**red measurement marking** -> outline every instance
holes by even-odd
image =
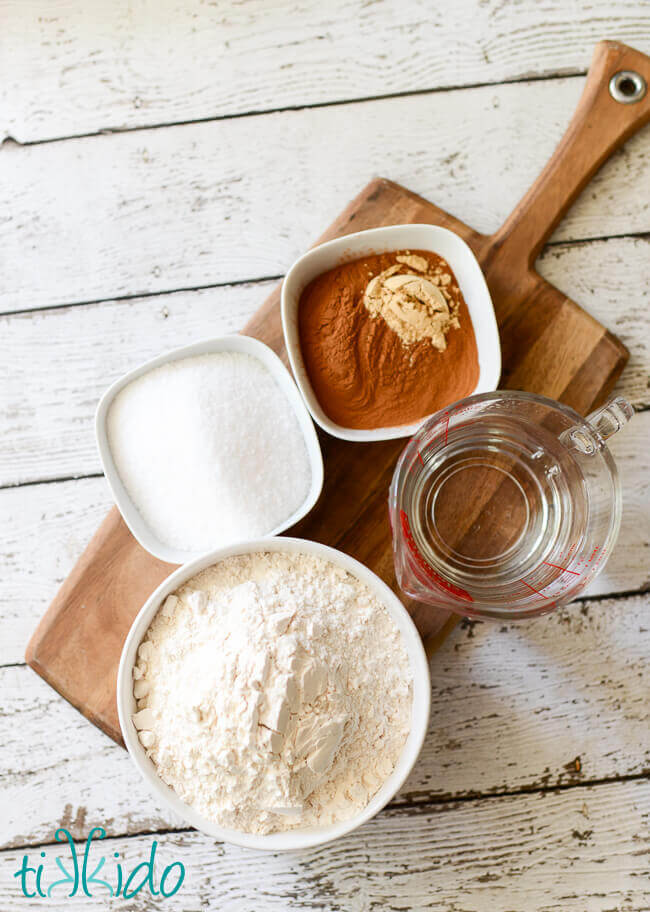
[[[417,455],[420,462],[423,467],[424,467],[424,462],[421,454],[419,448],[417,451]]]
[[[569,570],[568,568],[545,561],[541,562],[555,568],[559,569],[563,571],[571,574],[580,576],[580,573],[575,571]]]
[[[419,449],[415,455],[412,459],[409,465],[407,470],[407,474],[409,474],[416,468],[416,464],[418,461],[419,453]],[[420,461],[422,461],[421,458],[420,456]]]
[[[521,579],[520,582],[521,582],[530,589],[541,596],[542,598],[547,599],[549,598],[540,591],[525,581],[525,580]]]
[[[469,593],[447,581],[436,572],[421,555],[412,534],[407,514],[404,510],[400,510],[400,519],[403,533],[410,551],[422,571],[423,571],[430,582],[437,585],[458,598],[466,601],[473,602],[473,598]]]
[[[453,405],[446,414],[445,437],[445,444],[447,446],[449,425],[451,413],[455,410]],[[471,410],[466,408],[458,412],[457,416]]]
[[[591,556],[588,561],[589,562],[591,562],[599,549],[599,546],[596,546]]]

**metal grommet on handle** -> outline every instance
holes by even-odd
[[[625,104],[630,104],[638,102],[645,96],[647,88],[645,79],[638,72],[626,70],[621,70],[612,76],[609,83],[609,90],[610,94],[615,101]]]

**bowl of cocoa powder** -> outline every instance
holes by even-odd
[[[415,224],[371,229],[342,237],[313,248],[294,263],[285,278],[282,291],[282,318],[285,342],[294,376],[314,420],[328,433],[345,440],[368,441],[411,436],[428,416],[462,398],[497,389],[501,368],[500,341],[492,302],[481,268],[467,244],[456,233],[438,226]]]

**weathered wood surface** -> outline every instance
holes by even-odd
[[[330,845],[302,853],[268,854],[220,844],[193,831],[105,841],[92,857],[108,859],[102,875],[117,879],[112,853],[117,851],[126,872],[149,856],[153,838],[158,839],[157,874],[174,861],[181,861],[186,867],[185,883],[174,897],[163,900],[140,893],[135,901],[110,903],[110,909],[165,909],[188,912],[201,909],[256,910],[318,909],[326,912],[411,909],[462,912],[505,910],[521,912],[605,912],[648,909],[648,825],[650,818],[650,782],[615,783],[538,795],[526,795],[386,811],[353,834]],[[0,876],[10,908],[67,910],[106,907],[106,900],[69,899],[57,892],[48,900],[23,899],[13,874],[21,864],[23,851],[0,852]],[[48,846],[45,861],[51,873],[57,849]],[[48,883],[60,875],[55,867]]]
[[[161,0],[150,6],[119,0],[95,0],[91,16],[83,0],[43,7],[17,0],[3,0],[0,64],[0,139],[9,135],[22,142],[116,128],[129,128],[365,97],[586,70],[594,43],[605,35],[650,51],[650,15],[645,4],[628,0],[612,5],[604,0],[545,3],[543,11],[528,3],[477,3],[472,0],[456,0],[442,9],[416,0],[402,0],[398,6],[386,0],[368,5],[363,0],[272,4],[259,0],[227,5]]]
[[[403,804],[581,784],[650,772],[650,706],[647,699],[646,659],[650,645],[647,596],[587,602],[526,624],[467,624],[456,631],[435,656],[432,665],[432,712],[428,736],[420,759],[396,801]],[[52,841],[56,827],[65,822],[80,836],[92,822],[102,821],[110,834],[120,835],[164,828],[178,823],[170,812],[158,806],[123,750],[101,734],[25,666],[0,669],[3,713],[0,717],[0,742],[13,761],[3,780],[7,808],[0,821],[0,847]]]
[[[319,239],[324,242],[356,230],[394,224],[426,222],[453,230],[470,246],[484,271],[501,336],[502,386],[558,398],[584,415],[605,403],[630,356],[621,341],[537,273],[533,267],[554,230],[603,164],[633,135],[650,121],[650,101],[642,92],[637,104],[628,105],[612,98],[612,81],[620,71],[634,71],[641,86],[650,81],[650,57],[617,41],[606,40],[596,45],[581,98],[563,137],[541,173],[496,233],[484,236],[415,193],[381,177],[372,181],[355,197]],[[115,507],[99,528],[55,598],[29,642],[24,656],[28,664],[84,715],[118,743],[122,741],[115,704],[116,671],[125,635],[144,600],[174,567],[154,559],[134,540]],[[338,440],[323,440],[325,480],[319,504],[300,526],[299,534],[338,548],[360,560],[398,592],[385,504],[386,488],[399,448],[378,444],[362,453]],[[278,286],[243,329],[272,348],[280,356],[286,355],[280,320],[280,290]],[[408,598],[405,603],[430,655],[457,620],[447,611],[434,611]]]
[[[650,82],[650,57],[617,41],[600,41],[595,48],[583,93],[560,143],[540,175],[494,235],[482,235],[422,197],[396,183],[381,178],[370,181],[321,236],[321,241],[339,237],[350,231],[399,223],[434,223],[457,232],[474,251],[491,293],[501,338],[502,386],[558,398],[584,415],[606,401],[630,356],[628,351],[616,337],[536,272],[533,267],[552,233],[596,172],[630,137],[650,121],[650,99],[642,97],[636,105],[621,104],[611,98],[611,81],[618,71],[638,71],[640,81]],[[104,732],[121,743],[114,696],[117,666],[125,635],[143,601],[173,567],[154,560],[136,543],[114,508],[92,539],[29,641],[25,656],[29,665]],[[376,444],[361,451],[340,440],[322,440],[325,481],[319,504],[300,526],[299,534],[338,548],[361,561],[398,592],[386,511],[386,489],[400,446]],[[282,356],[286,354],[282,336],[278,287],[243,329]],[[404,602],[430,654],[455,621],[449,611],[434,611],[407,598]]]
[[[512,210],[550,156],[574,109],[585,80],[575,78],[471,89],[97,137],[25,147],[7,143],[1,149],[0,198],[10,202],[0,221],[0,310],[5,312],[238,281],[282,274],[374,173],[400,182],[478,230],[492,233]],[[646,128],[606,165],[560,226],[555,239],[572,240],[650,231],[650,216],[643,188],[650,180],[650,132]],[[281,168],[276,150],[282,149]]]
[[[252,0],[224,9],[164,0],[154,6],[112,3],[48,5],[0,0],[0,134],[24,142],[114,128],[145,126],[411,91],[426,94],[23,148],[9,141],[0,147],[0,308],[4,313],[279,275],[374,172],[401,181],[482,231],[493,231],[537,174],[563,130],[583,86],[581,77],[473,88],[478,83],[585,72],[595,40],[612,36],[650,52],[650,8],[646,2],[534,3],[458,1],[440,12],[421,2],[281,5]],[[186,862],[188,881],[169,909],[405,909],[638,912],[650,909],[648,781],[601,781],[648,775],[647,663],[649,594],[592,602],[514,629],[485,624],[458,630],[434,664],[434,714],[422,759],[393,808],[347,840],[304,856],[265,856],[217,844],[193,832],[161,836],[161,858]],[[97,472],[90,421],[96,400],[106,383],[144,356],[200,336],[239,329],[267,294],[267,283],[70,308],[0,319],[0,485]],[[178,823],[152,801],[127,757],[24,667],[0,669],[0,844],[20,846],[51,839],[56,824],[68,824],[79,837],[98,822],[120,837],[111,845],[134,865],[148,854],[153,836],[136,834]],[[592,239],[649,232],[650,131],[646,128],[608,164],[573,208],[539,264],[539,271],[621,337],[633,353],[619,388],[639,406],[648,408],[648,238]],[[28,635],[110,504],[103,478],[85,478],[0,491],[0,664],[20,663]],[[648,586],[648,411],[613,442],[627,498],[619,546],[596,585],[601,593],[629,592]],[[23,853],[19,847],[0,853],[2,908],[87,909],[84,898],[38,903],[17,896],[13,874]]]
[[[274,286],[265,282],[44,311],[0,317],[0,384],[6,432],[0,438],[0,485],[94,473],[101,470],[94,440],[93,417],[98,399],[105,388],[127,370],[165,350],[200,338],[240,330]],[[539,263],[539,272],[618,336],[630,350],[631,358],[616,388],[639,408],[650,405],[650,342],[647,325],[650,284],[650,243],[647,238],[616,238],[611,240],[549,246]]]

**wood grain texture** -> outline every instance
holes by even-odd
[[[472,781],[471,752],[476,750],[486,771],[480,787],[496,782],[576,785],[558,795],[469,801],[453,807],[402,806],[340,844],[302,857],[265,856],[216,845],[196,834],[163,835],[161,859],[184,858],[188,883],[169,909],[400,909],[648,912],[648,803],[646,783],[580,787],[569,760],[581,752],[587,778],[637,772],[648,751],[638,676],[647,629],[636,632],[631,621],[647,616],[647,599],[594,605],[564,628],[519,627],[499,635],[517,648],[499,647],[498,628],[476,625],[459,632],[443,649],[456,649],[446,672],[434,670],[441,728],[432,727],[412,797]],[[553,80],[305,111],[208,125],[142,133],[134,148],[100,135],[88,143],[61,143],[56,155],[7,143],[0,150],[0,200],[0,307],[13,310],[281,273],[374,170],[402,181],[486,233],[494,231],[550,155],[580,91],[580,78]],[[32,1],[0,0],[0,129],[24,141],[93,130],[459,84],[584,71],[594,42],[606,33],[649,51],[647,3],[458,1],[441,12],[417,1],[286,6],[247,0],[227,8],[162,0],[154,6],[72,0],[43,9]],[[0,456],[6,482],[96,470],[90,418],[101,389],[125,368],[166,347],[243,325],[260,301],[260,292],[226,288],[130,302],[114,302],[0,322]],[[24,667],[0,670],[1,838],[24,846],[50,837],[58,821],[83,837],[92,823],[107,823],[111,832],[135,834],[174,824],[148,795],[126,756]],[[102,478],[1,490],[0,661],[19,661],[28,634],[110,504]],[[547,249],[538,271],[619,335],[633,352],[619,386],[640,406],[648,402],[647,240],[608,241]],[[568,241],[648,231],[649,134],[646,129],[614,156],[571,210],[554,237]],[[614,443],[622,461],[627,506],[619,545],[605,572],[618,591],[647,583],[648,544],[637,541],[635,527],[647,529],[648,427],[642,414]],[[16,896],[13,876],[23,851],[0,854],[3,908],[86,909],[85,899],[38,902]],[[153,837],[134,836],[111,844],[134,865],[147,855]],[[610,673],[609,636],[624,658]],[[258,201],[270,214],[262,225],[255,220]],[[514,664],[514,698],[507,689],[509,664]],[[480,699],[493,693],[500,699],[492,709]],[[583,732],[590,731],[589,754],[581,748]],[[334,138],[323,155],[321,131]],[[595,633],[596,616],[609,622]],[[284,166],[293,178],[287,193]]]
[[[188,865],[188,883],[168,908],[392,910],[417,909],[493,912],[648,912],[648,783],[580,787],[582,781],[637,772],[647,760],[647,721],[641,692],[648,598],[596,604],[561,627],[546,619],[508,631],[482,624],[458,631],[437,659],[454,649],[448,666],[433,665],[437,704],[419,776],[409,784],[414,801],[450,786],[468,799],[454,808],[401,805],[338,845],[302,857],[264,856],[216,844],[194,833],[162,836],[161,860],[180,858]],[[580,91],[580,78],[554,80],[306,111],[143,133],[132,148],[107,137],[27,150],[7,142],[0,150],[0,200],[0,307],[13,310],[281,273],[374,170],[402,181],[486,233],[496,230],[553,149]],[[71,0],[43,12],[34,2],[0,1],[0,127],[20,140],[371,94],[585,70],[594,41],[607,34],[649,50],[648,4],[486,2],[460,0],[440,13],[416,0],[365,5],[303,3],[291,9],[247,0],[223,12],[208,4],[92,4]],[[129,302],[119,301],[0,322],[0,453],[5,483],[97,470],[90,418],[101,389],[124,369],[166,347],[242,326],[260,301],[260,289],[225,288]],[[23,667],[0,670],[1,842],[25,846],[50,837],[58,821],[83,837],[92,823],[105,823],[114,834],[136,834],[176,824],[150,797],[124,753]],[[19,662],[25,640],[111,502],[102,478],[1,490],[0,662]],[[640,238],[548,248],[537,270],[623,339],[633,354],[618,387],[643,407],[648,401],[648,241]],[[647,129],[614,155],[554,234],[566,241],[648,231],[649,134]],[[648,541],[635,532],[648,526],[647,418],[642,414],[613,443],[624,476],[626,507],[619,545],[600,580],[620,591],[647,585]],[[86,909],[85,899],[35,902],[16,895],[13,875],[23,851],[0,852],[2,908]],[[470,792],[497,782],[512,790],[531,782],[537,795],[469,801]],[[134,835],[111,844],[132,866],[147,856],[153,836]],[[486,774],[474,783],[471,752],[476,751]],[[570,763],[578,753],[586,763],[582,780]],[[577,786],[553,795],[542,789],[557,783]],[[255,220],[258,201],[270,214],[262,225]],[[323,155],[321,133],[334,137]],[[287,193],[284,166],[293,178]]]
[[[113,738],[119,737],[119,725],[115,726],[117,670],[115,657],[120,655],[124,641],[125,625],[129,626],[138,610],[157,586],[176,567],[151,557],[131,536],[117,508],[113,506],[59,590],[55,599],[30,639],[24,658],[33,669],[95,724]],[[79,677],[84,679],[88,694],[88,701],[79,701]]]
[[[617,338],[535,273],[527,247],[543,243],[602,160],[650,118],[650,98],[635,105],[618,105],[599,133],[591,119],[593,110],[607,105],[609,79],[620,67],[636,69],[650,82],[650,58],[613,42],[599,43],[580,104],[558,149],[563,149],[572,167],[565,169],[558,151],[500,231],[488,238],[422,198],[392,182],[377,179],[366,187],[321,237],[321,241],[379,225],[427,222],[451,228],[471,246],[483,270],[493,298],[502,344],[502,386],[534,392],[562,400],[583,414],[601,403],[613,387],[629,355]],[[117,741],[122,741],[114,698],[116,671],[123,640],[141,604],[172,568],[150,558],[133,539],[114,509],[80,558],[29,642],[26,657],[29,664],[86,716]],[[430,651],[455,624],[453,614],[403,597],[393,567],[390,530],[386,513],[386,493],[402,441],[388,441],[361,447],[321,434],[326,473],[321,499],[308,516],[292,530],[295,534],[339,548],[375,571],[402,599]],[[243,330],[285,356],[279,313],[279,292],[277,288]],[[100,630],[110,626],[110,636],[100,650],[90,635],[94,624]],[[540,206],[541,233],[532,234],[525,226],[535,225],[534,207]],[[360,449],[372,457],[359,460]]]
[[[101,472],[95,440],[94,415],[99,398],[111,382],[134,367],[164,351],[205,338],[240,330],[275,284],[264,282],[120,301],[0,317],[0,384],[2,388],[1,410],[5,434],[0,437],[0,485]]]
[[[22,142],[111,129],[121,129],[372,96],[571,72],[585,72],[594,43],[606,34],[650,51],[650,15],[644,3],[619,0],[615,8],[604,0],[578,0],[569,6],[557,0],[545,3],[543,11],[531,3],[477,3],[472,0],[457,0],[443,9],[421,0],[403,0],[398,7],[386,0],[368,5],[360,0],[292,3],[249,0],[224,8],[208,3],[161,0],[153,5],[132,4],[125,0],[94,0],[92,16],[82,0],[73,0],[42,11],[33,3],[3,0],[0,64],[0,139],[9,135]]]
[[[113,694],[117,664],[124,637],[144,600],[169,572],[170,567],[149,559],[134,541],[114,509],[104,527],[105,535],[97,534],[72,571],[70,583],[64,584],[28,645],[27,662],[91,720],[117,741],[121,740]],[[373,451],[372,460],[358,460],[358,446],[322,435],[322,446],[326,472],[322,498],[308,517],[293,530],[296,534],[340,548],[374,569],[395,591],[399,591],[394,575],[385,500],[395,460],[403,445],[401,441],[389,441],[364,447]],[[474,247],[481,263],[490,250],[487,240],[423,199],[390,182],[378,180],[369,185],[341,215],[322,238],[383,223],[428,221],[453,227]],[[586,364],[604,334],[602,327],[540,278],[533,279],[547,310],[546,320],[552,323],[559,314],[558,326],[570,315],[572,331],[564,340],[574,346],[575,358],[566,358],[549,373],[545,360],[538,355],[519,383],[527,389],[560,397],[579,367]],[[587,411],[616,378],[625,360],[618,350],[606,364],[598,363],[598,374],[573,392],[568,402],[579,410]],[[282,353],[277,289],[244,329]],[[407,606],[425,640],[450,627],[451,615],[407,600]],[[504,339],[504,370],[506,374],[525,358],[526,348],[509,347]],[[110,641],[98,646],[90,635],[95,616],[99,628],[105,627],[110,617]],[[541,300],[537,309],[524,312],[532,316],[533,328],[524,332],[528,348],[539,331],[538,315],[543,312]],[[127,573],[115,556],[124,555],[130,561]],[[85,661],[81,664],[77,658],[82,642]],[[128,587],[129,572],[134,578],[134,586]],[[526,325],[523,317],[516,331]]]
[[[432,664],[432,710],[428,733],[420,759],[395,801],[402,804],[583,784],[650,772],[649,721],[645,667],[650,642],[649,595],[577,604],[548,617],[521,624],[466,624],[441,647]],[[167,809],[158,805],[124,751],[97,731],[24,666],[0,669],[3,711],[0,715],[0,741],[12,762],[1,778],[6,810],[0,818],[0,847],[52,841],[56,827],[65,823],[81,838],[90,824],[101,820],[112,836],[182,825]],[[580,756],[580,769],[576,770],[575,757]]]
[[[96,404],[103,391],[123,373],[167,349],[213,335],[240,330],[274,286],[263,282],[36,312],[0,317],[0,366],[1,408],[4,433],[0,437],[0,486],[101,472],[95,443],[93,421]],[[646,238],[615,238],[610,240],[548,246],[538,263],[539,274],[582,305],[595,319],[615,332],[632,353],[616,389],[638,408],[650,406],[650,342],[647,319],[650,296],[650,241]]]
[[[1,147],[0,198],[5,208],[0,223],[0,311],[12,311],[281,275],[375,172],[405,184],[483,233],[494,232],[530,186],[557,143],[579,98],[583,78],[482,88],[100,137],[23,148],[9,143]],[[559,227],[554,239],[572,240],[650,231],[650,213],[642,189],[650,180],[650,133],[645,129],[605,166]]]
[[[0,585],[0,666],[23,661],[25,646],[56,591],[62,584],[112,505],[112,497],[105,481],[102,477],[39,485],[30,485],[0,490],[0,514],[3,518],[0,561],[3,569]]]
[[[108,857],[102,877],[111,871],[116,881],[112,852],[118,852],[122,864],[129,871],[150,854],[153,837],[158,841],[157,872],[178,859],[186,868],[185,882],[176,896],[164,900],[164,908],[179,912],[202,909],[255,910],[319,909],[323,912],[367,912],[378,909],[401,912],[405,909],[463,912],[586,912],[643,912],[650,903],[648,852],[648,824],[650,817],[650,783],[639,780],[547,794],[485,799],[468,804],[423,806],[417,809],[392,808],[349,836],[310,852],[270,854],[220,844],[194,831],[105,841],[95,855]],[[53,894],[49,900],[24,899],[12,874],[22,862],[22,850],[0,853],[0,874],[11,909],[90,909],[106,900],[69,899]],[[143,891],[137,898],[137,905],[111,902],[111,908],[159,909],[160,897],[152,899]],[[47,867],[54,864],[54,848],[46,850]]]
[[[640,52],[615,41],[601,41],[596,45],[581,97],[570,124],[539,177],[493,238],[489,270],[496,277],[501,277],[504,289],[506,276],[512,272],[512,264],[521,256],[531,269],[546,242],[565,213],[597,171],[619,146],[650,121],[650,98],[646,93],[633,104],[625,104],[613,98],[608,89],[610,78],[622,71],[632,71],[640,75],[646,87],[650,81],[650,59]],[[503,308],[505,294],[499,294],[499,300]],[[503,263],[503,276],[497,264]]]

